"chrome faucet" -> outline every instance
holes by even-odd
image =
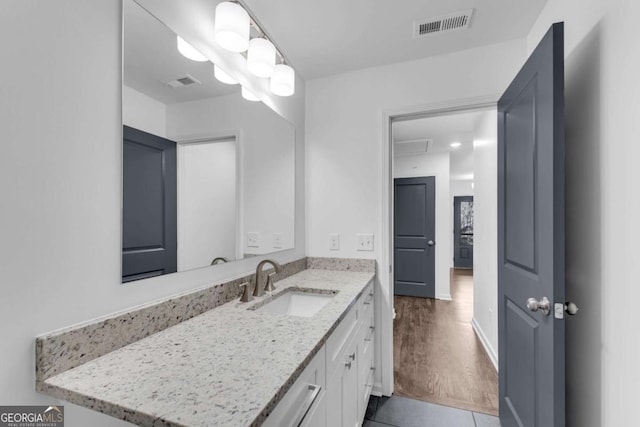
[[[254,289],[253,296],[258,297],[265,295],[265,290],[271,291],[275,288],[273,284],[273,276],[281,271],[281,267],[279,263],[272,260],[267,259],[262,261],[258,264],[256,268],[255,281],[255,285]],[[275,271],[269,274],[266,282],[264,286],[261,285],[262,279],[262,274],[263,268],[266,263],[272,265]]]

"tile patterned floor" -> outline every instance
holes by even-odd
[[[461,409],[431,403],[398,396],[382,397],[371,396],[364,420],[363,427],[500,427],[500,420],[496,417]]]

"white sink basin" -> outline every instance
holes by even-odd
[[[319,311],[333,298],[334,294],[323,294],[306,292],[293,291],[286,292],[260,307],[255,310],[257,311],[303,317],[312,317]]]

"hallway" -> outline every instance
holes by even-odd
[[[473,312],[473,273],[469,270],[451,270],[451,292],[453,301],[444,301],[426,298],[395,296],[396,317],[394,321],[394,361],[395,395],[402,396],[492,415],[498,415],[498,375],[483,347],[472,328],[471,323]]]

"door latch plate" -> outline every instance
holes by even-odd
[[[563,319],[564,317],[565,308],[565,304],[561,303],[555,303],[554,306],[554,317],[557,319]]]

